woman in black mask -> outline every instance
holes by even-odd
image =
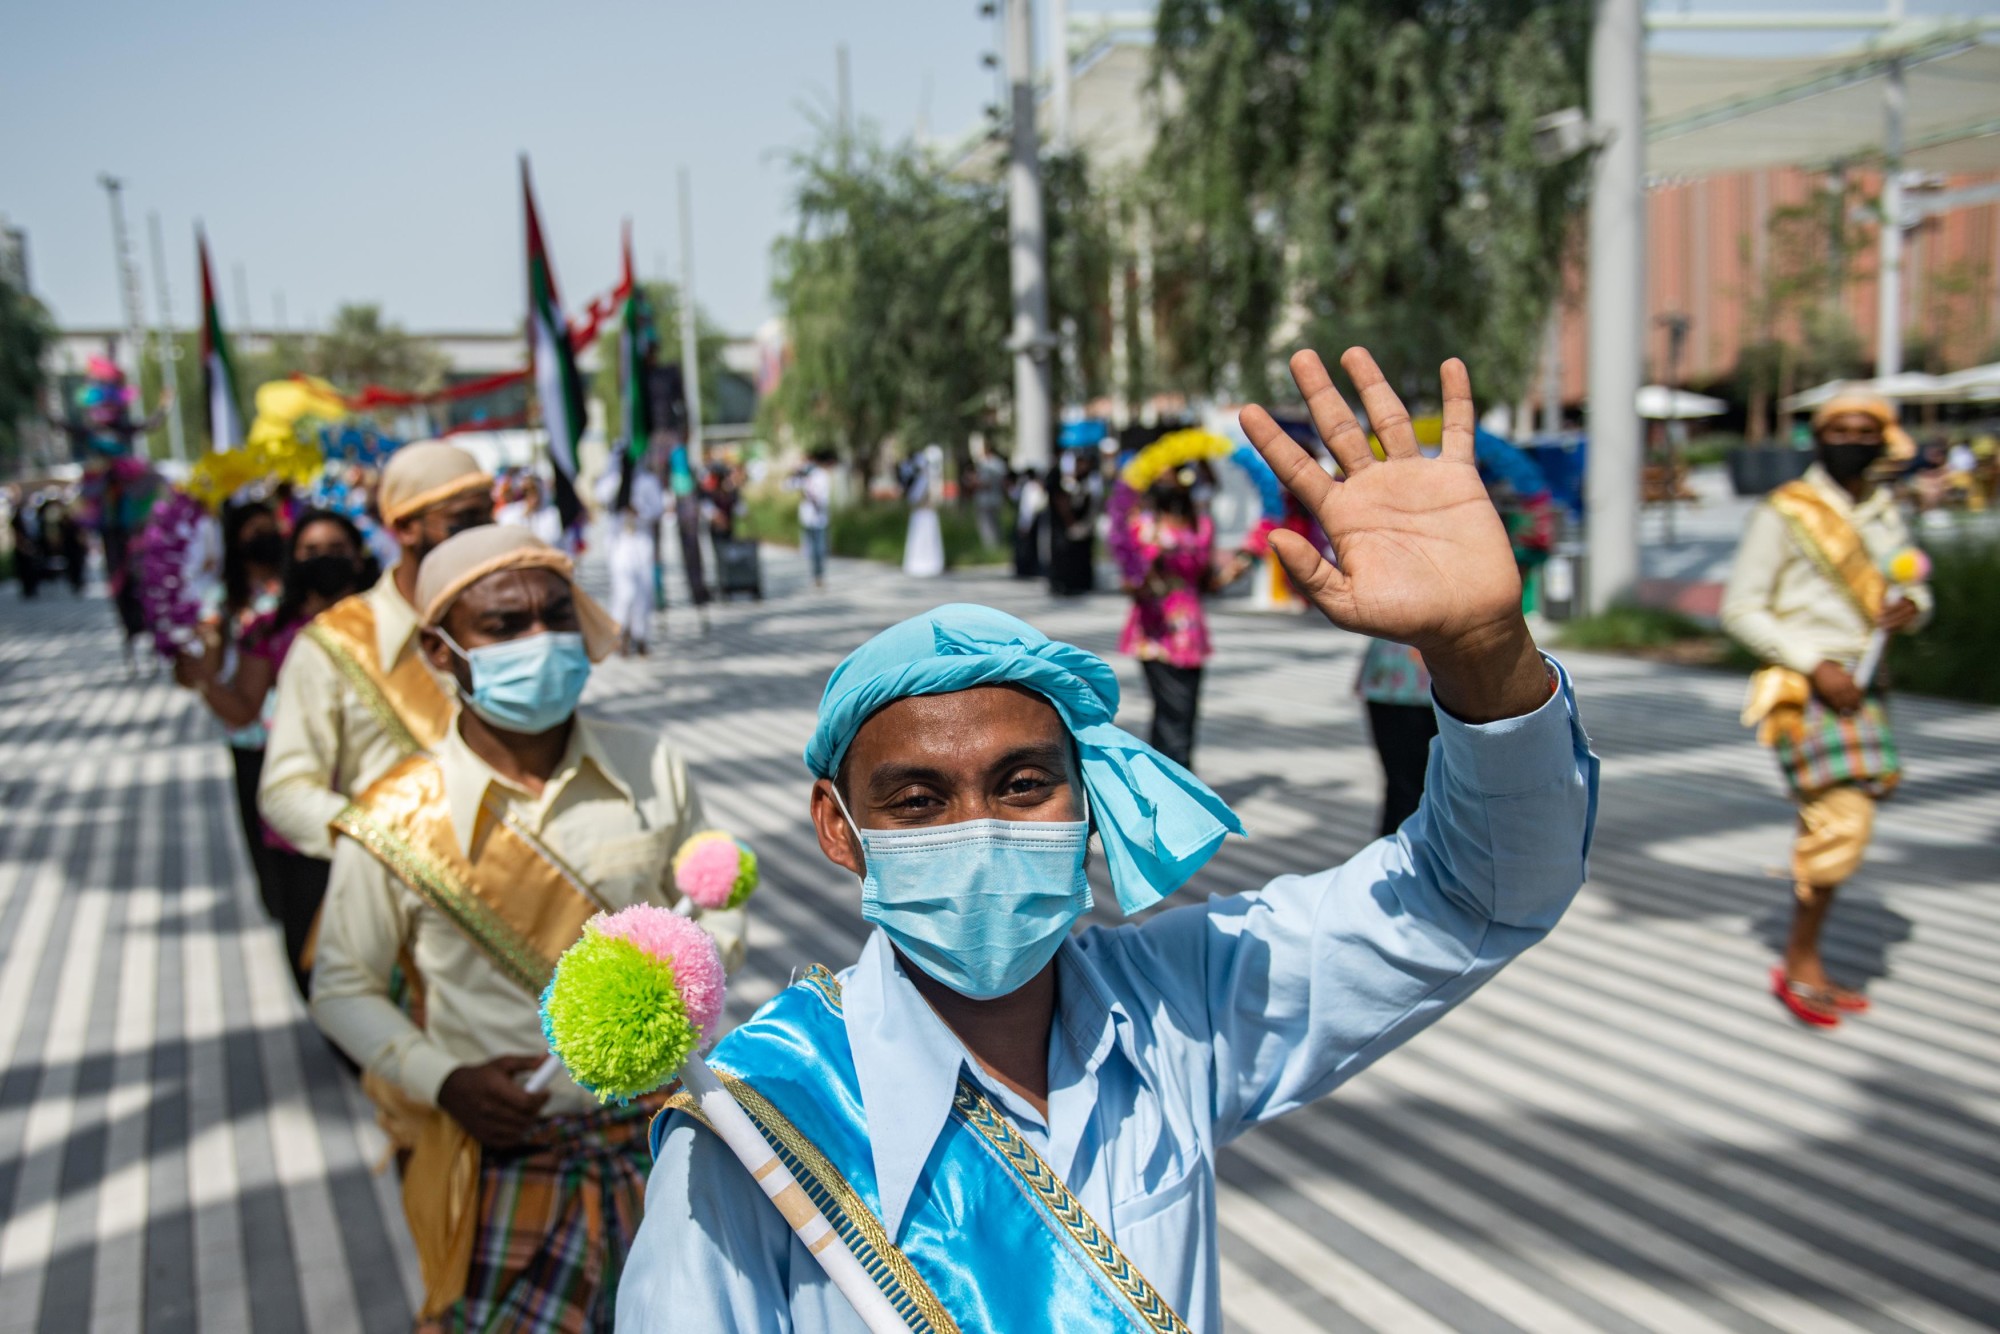
[[[244,624],[234,646],[233,669],[225,677],[217,654],[201,660],[191,681],[211,710],[230,729],[244,834],[267,911],[284,926],[288,956],[293,960],[303,994],[305,973],[296,966],[325,886],[326,864],[293,852],[270,834],[257,813],[256,794],[263,763],[265,735],[277,672],[299,631],[317,614],[373,583],[380,573],[357,527],[347,517],[323,509],[302,512],[287,544],[280,539],[277,551],[281,572],[276,602]]]

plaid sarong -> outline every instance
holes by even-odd
[[[1805,706],[1797,734],[1782,733],[1773,740],[1774,750],[1787,782],[1795,796],[1810,796],[1842,784],[1854,784],[1879,797],[1887,794],[1901,779],[1900,759],[1881,695],[1869,694],[1859,712],[1845,717],[1813,697]]]
[[[582,1115],[549,1119],[523,1149],[505,1152],[482,1151],[479,1217],[464,1297],[441,1322],[447,1330],[497,1334],[610,1334],[613,1328],[617,1282],[641,1218],[650,1156],[647,1145],[648,1124],[663,1100],[657,1097]]]

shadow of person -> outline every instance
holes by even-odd
[[[1830,971],[1845,985],[1863,986],[1889,974],[1889,948],[1911,938],[1912,922],[1871,891],[1844,888],[1837,894],[1826,919],[1821,938],[1822,955]],[[1789,895],[1753,919],[1751,926],[1756,938],[1777,956],[1784,954],[1792,917],[1792,901]]]

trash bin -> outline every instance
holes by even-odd
[[[1541,612],[1544,617],[1553,622],[1566,621],[1585,614],[1583,602],[1587,556],[1584,544],[1577,541],[1565,541],[1558,544],[1541,569]]]

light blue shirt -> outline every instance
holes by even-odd
[[[963,1070],[1012,1121],[1140,1271],[1196,1331],[1220,1331],[1215,1160],[1219,1148],[1249,1128],[1321,1097],[1448,1011],[1555,924],[1582,883],[1596,805],[1597,774],[1567,681],[1536,713],[1476,727],[1440,713],[1422,807],[1395,836],[1375,841],[1341,866],[1163,912],[1141,923],[1083,929],[1058,953],[1058,1009],[1049,1047],[1047,1118],[985,1073],[907,981],[879,930],[843,977],[845,1026],[857,1069],[887,1233],[897,1236]],[[864,1334],[863,1326],[746,1171],[715,1136],[680,1117],[670,1128],[649,1182],[646,1214],[619,1287],[617,1328],[624,1334],[672,1329]]]

